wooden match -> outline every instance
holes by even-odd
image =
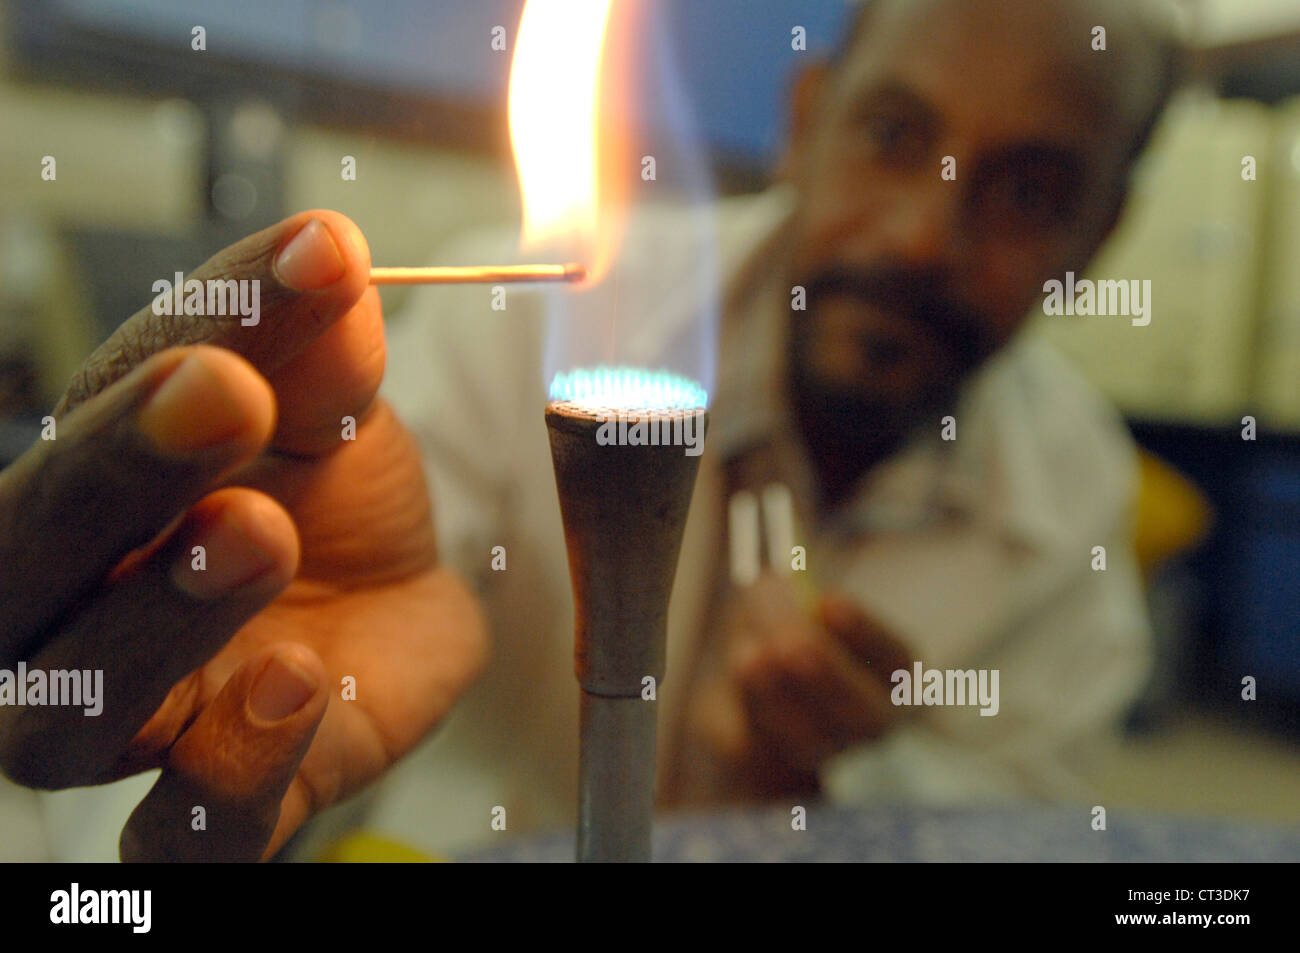
[[[582,282],[587,276],[587,268],[579,263],[555,264],[495,266],[403,267],[371,268],[370,285],[404,285],[521,282]]]

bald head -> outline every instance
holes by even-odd
[[[995,26],[1017,22],[1040,37],[1042,43],[1061,47],[1063,79],[1081,81],[1080,92],[1093,97],[1106,120],[1129,133],[1128,159],[1133,160],[1141,153],[1182,76],[1185,53],[1170,0],[856,0],[856,10],[832,58],[840,66],[859,53],[864,40],[882,24],[916,28],[930,18],[964,14]],[[1094,32],[1098,26],[1105,29],[1105,50],[1094,49],[1100,41]]]

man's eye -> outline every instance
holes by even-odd
[[[883,115],[868,116],[865,123],[867,141],[873,150],[887,158],[901,158],[916,154],[923,147],[922,138],[916,129],[911,124],[900,118]]]
[[[1072,214],[1072,204],[1066,188],[1050,177],[1032,176],[1009,177],[994,185],[988,198],[992,213],[1000,217],[1019,221],[1029,225],[1042,228],[1066,224]]]
[[[1056,207],[1053,197],[1049,195],[1044,183],[1023,179],[1019,179],[1010,186],[1011,199],[1015,206],[1021,213],[1032,216],[1044,216],[1052,214]]]

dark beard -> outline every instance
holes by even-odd
[[[819,478],[820,506],[833,507],[847,497],[865,473],[898,450],[917,426],[929,420],[937,426],[942,413],[950,412],[963,380],[998,347],[988,332],[990,324],[982,315],[955,302],[935,275],[904,269],[829,269],[805,283],[809,313],[792,312],[788,380],[797,423]],[[882,401],[855,389],[817,380],[810,357],[811,337],[799,324],[817,313],[818,304],[831,297],[851,298],[922,325],[943,342],[948,364],[913,403]]]
[[[918,408],[906,413],[865,400],[858,395],[823,386],[795,365],[790,376],[790,386],[796,424],[818,476],[819,508],[833,507],[843,500],[870,469],[895,453],[915,427],[927,416],[925,409]],[[936,407],[945,403],[941,400],[936,400]]]

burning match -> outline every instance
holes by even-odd
[[[557,282],[576,283],[587,279],[587,268],[579,263],[529,265],[438,267],[403,267],[371,268],[370,285],[405,285],[522,282]]]

